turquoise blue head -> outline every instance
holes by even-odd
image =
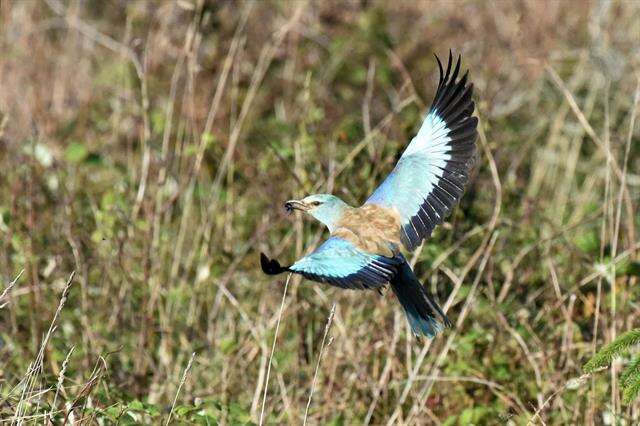
[[[285,209],[289,212],[296,210],[302,211],[310,215],[328,227],[330,231],[334,230],[336,224],[342,216],[344,212],[349,206],[339,198],[330,194],[314,194],[306,197],[300,200],[290,200],[285,203]]]

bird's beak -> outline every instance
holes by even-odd
[[[294,210],[307,211],[309,208],[308,204],[302,201],[296,200],[289,200],[284,204],[285,210],[289,213],[293,212]]]

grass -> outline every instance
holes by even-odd
[[[0,3],[0,269],[0,420],[23,422],[222,423],[349,424],[636,424],[640,418],[639,403],[624,404],[617,377],[634,356],[619,358],[606,370],[584,375],[580,367],[601,347],[638,325],[640,154],[638,130],[640,6],[633,2],[591,2],[580,7],[568,2],[356,2],[348,3],[179,1],[152,6],[143,2],[45,1]],[[258,268],[260,250],[286,261],[295,259],[326,236],[318,224],[282,212],[282,201],[315,192],[333,192],[352,204],[361,203],[390,170],[419,125],[438,81],[434,53],[445,57],[449,48],[460,54],[474,84],[480,128],[478,169],[457,211],[413,257],[417,274],[438,296],[456,326],[432,341],[415,340],[393,296],[335,290],[292,277],[285,297],[285,278],[270,280]]]

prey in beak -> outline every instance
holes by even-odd
[[[291,213],[295,210],[306,211],[309,209],[309,205],[303,201],[295,200],[288,200],[284,205],[286,212],[290,214]]]

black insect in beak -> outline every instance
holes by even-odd
[[[286,212],[290,214],[291,213],[295,210],[306,211],[309,207],[305,202],[296,200],[288,200],[284,205]]]

